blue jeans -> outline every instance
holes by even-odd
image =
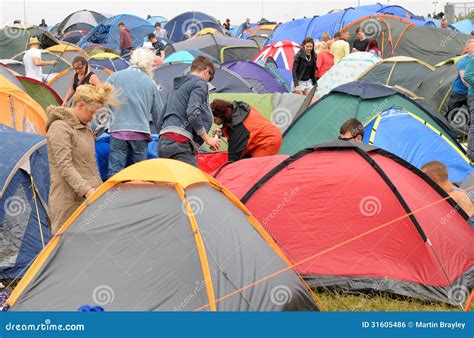
[[[472,162],[474,159],[474,96],[468,96],[468,104],[470,116],[470,122],[468,134],[468,147],[467,151],[468,155]]]
[[[131,151],[131,164],[146,160],[147,158],[148,141],[126,141],[115,138],[111,136],[110,139],[110,149],[108,167],[108,179],[114,175],[119,172],[126,167],[129,150]]]

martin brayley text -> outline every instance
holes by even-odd
[[[429,322],[425,322],[417,321],[416,324],[416,328],[431,328],[450,329],[455,330],[455,329],[459,330],[463,330],[465,326],[465,323],[459,322],[442,322],[444,321],[437,322],[433,322],[433,321]]]

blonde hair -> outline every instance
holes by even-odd
[[[322,41],[318,42],[317,42],[315,46],[316,51],[320,52],[319,51],[328,49],[328,44],[326,42]]]
[[[145,72],[148,76],[153,77],[154,63],[156,56],[154,52],[152,50],[144,48],[139,48],[137,49],[136,49],[131,57],[130,64],[136,66]]]
[[[116,97],[116,91],[114,86],[107,83],[103,83],[97,86],[88,84],[77,87],[76,91],[73,97],[73,102],[72,106],[76,106],[79,102],[83,102],[87,104],[97,103],[103,106],[107,105],[111,106],[115,106],[119,103]]]
[[[328,39],[330,39],[330,36],[328,32],[326,32],[321,35],[321,39],[324,39],[326,37]]]

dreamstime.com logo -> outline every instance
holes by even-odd
[[[186,206],[188,202],[191,209],[193,215],[201,215],[204,210],[204,206],[203,201],[198,197],[193,196],[186,198],[182,203],[181,207],[184,214],[187,215],[187,210]]]
[[[377,197],[373,196],[367,196],[362,199],[359,204],[359,209],[362,215],[369,217],[375,216],[381,212],[382,206],[380,201]]]
[[[270,298],[272,303],[278,306],[281,306],[289,303],[292,299],[292,292],[290,288],[284,285],[278,285],[273,288],[272,289],[270,293]]]
[[[104,306],[113,303],[115,296],[114,290],[109,286],[107,285],[99,285],[93,290],[92,297],[94,303],[100,306]]]
[[[4,203],[4,208],[5,214],[11,217],[16,217],[22,214],[26,211],[27,207],[26,201],[22,198],[17,196],[12,196],[8,198],[7,198]]]
[[[284,108],[278,108],[274,110],[273,110],[270,118],[273,124],[277,126],[282,130],[284,130],[290,126],[292,122],[293,118],[293,117],[288,109]]]
[[[381,24],[380,23],[377,19],[373,18],[366,20],[362,23],[360,27],[362,28],[366,36],[366,37],[370,39],[375,38],[379,35],[382,30]]]
[[[448,299],[450,303],[458,305],[463,306],[469,295],[469,289],[466,287],[461,285],[457,285],[452,287],[451,287],[448,292]]]
[[[193,18],[191,18],[184,21],[181,27],[181,31],[182,35],[188,38],[192,37],[202,30],[204,28],[201,22]]]

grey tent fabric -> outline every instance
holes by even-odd
[[[424,61],[429,64],[434,65],[460,54],[465,47],[465,43],[470,37],[469,35],[444,29],[420,26],[416,26],[408,29],[399,43],[396,49],[396,54],[413,57]]]
[[[60,23],[50,31],[54,34],[63,34],[69,31],[74,30],[90,30],[96,26],[102,21],[107,18],[103,15],[94,11],[86,10],[82,10],[70,14]]]
[[[82,211],[63,233],[56,247],[10,309],[14,311],[73,311],[84,304],[98,304],[108,311],[209,311],[209,301],[206,282],[202,268],[203,254],[198,251],[195,236],[188,213],[174,185],[165,183],[145,184],[127,184],[119,183]],[[259,311],[318,310],[310,294],[295,272],[287,267],[285,263],[251,224],[243,212],[218,190],[205,183],[197,183],[186,188],[185,195],[200,231],[208,264],[217,311]],[[228,296],[237,290],[237,295]]]
[[[248,222],[244,214],[227,199],[220,198],[220,193],[206,185],[194,185],[186,190],[188,200],[207,202],[201,211],[195,213],[205,244],[215,292],[220,295],[227,295],[239,290],[238,286],[246,286],[285,269],[286,265],[265,242],[258,232],[252,227],[241,226]],[[218,311],[276,311],[315,310],[307,291],[292,269],[272,277],[266,281],[245,290],[216,304]],[[280,302],[275,301],[275,293],[286,291],[288,296]],[[216,210],[223,211],[216,214]]]
[[[222,93],[253,93],[257,92],[253,88],[250,83],[234,72],[224,67],[215,64],[216,71],[212,83],[213,88],[211,92]],[[176,63],[171,62],[163,65],[156,69],[154,73],[154,80],[159,86],[161,98],[166,101],[169,92],[172,88],[173,84],[175,78],[190,73],[190,64],[180,62]]]
[[[59,96],[64,99],[71,84],[72,79],[75,73],[72,68],[64,73],[60,74],[56,77],[51,80],[48,84],[52,89],[54,89]],[[94,66],[90,65],[91,71],[95,73],[98,77],[101,82],[105,82],[111,74],[113,72],[100,66]]]
[[[168,56],[177,51],[180,51],[196,49],[200,50],[223,62],[238,60],[245,61],[250,60],[259,50],[258,44],[252,40],[246,40],[219,35],[205,34],[205,35],[197,37],[170,45],[170,44],[165,47],[165,54]],[[228,46],[233,48],[224,53],[225,57],[221,57],[221,51]]]
[[[23,91],[26,92],[25,89],[20,82],[6,67],[0,66],[0,75],[3,76],[12,83]]]
[[[288,120],[284,119],[283,120],[284,123],[277,123],[280,128],[283,134],[295,119],[299,111],[304,111],[308,107],[309,101],[306,100],[306,96],[297,94],[289,93],[273,93],[273,111],[275,116],[280,110],[283,113],[289,112]]]
[[[422,81],[433,72],[433,69],[429,66],[415,59],[408,60],[408,58],[400,57],[395,57],[393,58],[385,59],[372,66],[359,76],[358,80],[370,80],[378,82],[388,86],[399,86],[412,92],[416,90]]]
[[[66,233],[62,234],[62,239],[54,253],[49,257],[47,262],[12,309],[16,311],[75,311],[79,306],[92,303],[100,305],[107,311],[174,311],[179,310],[190,311],[208,303],[205,287],[197,288],[203,277],[193,234],[186,216],[180,207],[181,202],[174,188],[169,186],[162,186],[158,188],[151,186],[134,187],[123,185],[111,189],[76,219]]]

